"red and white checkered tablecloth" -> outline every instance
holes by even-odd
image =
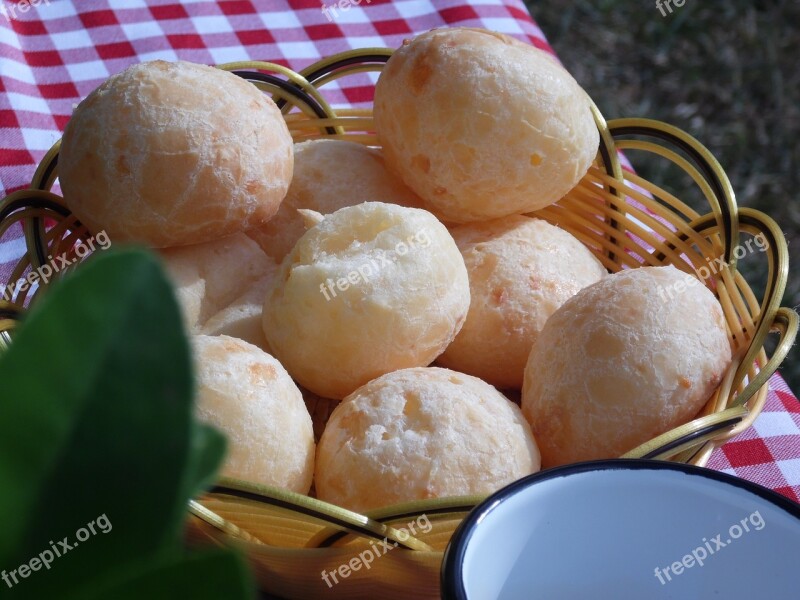
[[[186,60],[210,64],[250,59],[273,61],[299,70],[322,57],[357,47],[398,47],[403,39],[441,25],[460,25],[484,27],[509,34],[550,51],[550,47],[520,0],[224,0],[216,2],[205,0],[0,0],[0,165],[0,196],[28,186],[38,161],[59,137],[75,104],[109,76],[136,62],[155,59]],[[712,454],[709,466],[761,484],[800,502],[800,402],[777,374],[771,379],[767,405],[753,427]],[[331,88],[328,99],[336,105],[366,103],[372,99],[368,74]],[[0,281],[7,281],[11,266],[24,251],[19,227],[0,237]]]

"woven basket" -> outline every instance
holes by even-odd
[[[630,451],[625,457],[656,458],[704,465],[714,448],[751,425],[766,401],[767,381],[791,348],[799,323],[794,311],[780,307],[788,272],[788,254],[783,234],[771,218],[755,210],[737,208],[729,180],[711,153],[686,133],[663,123],[640,119],[605,120],[593,106],[601,142],[598,157],[582,181],[560,202],[535,214],[572,233],[589,247],[610,271],[669,264],[697,277],[716,294],[724,310],[735,359],[719,387],[695,420]],[[441,556],[456,526],[481,497],[449,498],[418,502],[372,512],[366,517],[302,495],[223,478],[211,492],[190,503],[187,533],[190,544],[209,543],[239,547],[249,558],[261,587],[268,593],[287,598],[438,598]],[[328,137],[378,146],[370,109],[333,110],[318,91],[325,84],[346,75],[381,70],[392,51],[385,49],[368,49],[336,55],[297,73],[276,64],[251,62],[222,65],[272,95],[280,107],[295,141]],[[18,220],[23,226],[28,251],[13,272],[12,283],[59,254],[77,262],[76,242],[92,237],[69,212],[61,198],[49,191],[57,176],[58,142],[41,161],[29,189],[12,193],[0,203],[0,235]],[[621,167],[618,150],[650,152],[677,165],[693,179],[710,206],[708,214],[699,214],[675,196]],[[770,268],[760,302],[736,267],[742,235],[760,236]],[[14,324],[33,295],[23,290],[12,302],[0,301],[0,348],[12,341]],[[306,398],[318,434],[334,405],[324,400]],[[773,356],[769,360],[763,346],[770,330],[781,333]]]

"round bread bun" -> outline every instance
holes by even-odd
[[[440,368],[411,368],[387,374],[365,385],[346,398],[333,412],[319,443],[315,473],[315,487],[320,499],[360,512],[402,502],[458,495],[489,494],[509,483],[540,470],[540,457],[535,440],[518,407],[491,386],[471,376]]]
[[[315,447],[311,419],[298,388],[278,361],[258,348],[241,340],[225,336],[199,336],[192,337],[198,383],[196,411],[199,419],[220,429],[228,439],[228,449],[223,471],[225,476],[265,485],[279,487],[305,494],[310,490],[313,475]]]
[[[465,261],[469,275],[471,299],[470,309],[463,327],[453,342],[437,360],[440,365],[476,376],[500,388],[522,388],[525,367],[531,348],[550,315],[569,298],[584,287],[597,281],[607,274],[599,260],[571,234],[543,220],[522,216],[511,216],[487,222],[461,225],[450,229]]]
[[[296,144],[294,148],[294,174],[289,190],[276,215],[267,223],[248,232],[269,256],[280,262],[306,230],[297,209],[310,209],[323,214],[329,214],[341,208],[369,201],[377,201],[406,206],[421,207],[421,201],[397,176],[386,170],[380,151],[349,141],[326,139],[319,139]]]
[[[277,265],[260,248],[253,240],[242,232],[227,237],[196,245],[165,249],[160,252],[169,276],[174,286],[187,329],[191,333],[200,333],[208,321],[220,312],[239,300],[263,280],[270,280],[277,273]],[[264,284],[258,304],[263,304]]]
[[[338,210],[307,231],[284,260],[274,286],[267,296],[264,307],[264,332],[275,355],[301,385],[326,398],[340,399],[377,376],[403,368],[428,365],[449,345],[463,324],[469,305],[469,283],[463,259],[447,229],[428,211],[375,202],[370,202]]]
[[[200,329],[200,333],[207,335],[224,335],[241,339],[260,348],[266,352],[271,352],[262,327],[263,307],[263,301],[266,294],[272,285],[274,276],[277,272],[277,265],[275,265],[275,272],[268,274],[257,281],[240,296],[209,319]]]
[[[521,407],[541,448],[544,467],[550,467],[578,461],[618,457],[647,441],[694,418],[720,382],[731,362],[731,349],[722,308],[712,293],[693,277],[671,266],[638,268],[613,274],[578,292],[551,316],[535,343],[526,366]]]
[[[135,65],[108,79],[78,105],[64,131],[59,158],[59,176],[64,198],[71,211],[92,231],[105,230],[114,242],[137,241],[157,248],[200,243],[257,226],[274,216],[292,178],[292,140],[282,116],[273,101],[248,82],[226,71],[187,62],[153,61]]]
[[[375,124],[388,165],[426,202],[425,207],[445,221],[455,223],[472,222],[538,210],[557,201],[573,188],[587,171],[598,150],[599,138],[588,97],[570,74],[550,54],[505,35],[481,29],[451,28],[429,31],[404,44],[391,56],[376,85],[374,108]]]

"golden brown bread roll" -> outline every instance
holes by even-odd
[[[448,28],[429,31],[404,44],[390,58],[376,86],[374,106],[375,124],[388,165],[425,201],[425,207],[444,220],[455,224],[535,211],[559,200],[583,177],[598,151],[599,137],[587,95],[567,71],[547,53],[505,35],[480,29]]]
[[[550,317],[532,349],[525,371],[522,408],[541,449],[543,465],[549,467],[584,460],[617,457],[695,416],[719,384],[731,361],[731,349],[722,308],[712,293],[691,276],[670,266],[637,268],[613,274],[575,294]],[[661,288],[672,289],[686,288],[671,301]]]
[[[461,328],[469,306],[469,285],[464,261],[447,229],[428,211],[377,202],[371,202],[337,210],[305,233],[285,258],[264,306],[264,331],[273,353],[301,385],[323,397],[340,399],[377,376],[402,368],[428,365],[444,350]]]
[[[377,201],[406,206],[420,207],[421,201],[397,176],[386,170],[381,152],[357,143],[342,140],[320,139],[296,144],[294,150],[294,175],[288,192],[277,213],[269,222],[248,232],[269,256],[280,262],[306,230],[302,219],[296,209],[309,209],[325,214],[329,214],[341,208],[369,201]]]
[[[114,242],[139,241],[158,248],[200,243],[260,225],[273,216],[286,193],[292,176],[292,140],[276,104],[251,84],[230,73],[206,66],[184,62],[153,61],[135,65],[107,80],[78,105],[66,127],[59,157],[59,175],[65,202],[85,226],[94,231],[105,230]]]
[[[581,289],[605,276],[606,272],[599,260],[571,234],[543,220],[522,216],[511,216],[486,222],[461,225],[449,229],[464,258],[469,273],[471,300],[469,313],[462,329],[448,348],[437,360],[440,365],[476,376],[501,388],[522,388],[525,367],[531,348],[550,315],[569,298]]]
[[[263,277],[250,286],[244,293],[205,322],[200,329],[200,333],[206,335],[224,335],[240,339],[256,346],[269,353],[270,349],[264,333],[262,324],[263,312],[263,301],[277,271],[277,265],[275,271]]]
[[[457,495],[488,494],[513,481],[539,470],[540,458],[536,443],[519,409],[494,388],[475,377],[440,368],[413,368],[390,373],[368,383],[343,400],[333,412],[319,442],[315,473],[315,486],[319,498],[356,511],[364,511],[401,502]]]
[[[198,334],[210,319],[245,295],[263,280],[269,281],[276,273],[277,266],[259,247],[255,242],[242,232],[201,244],[164,249],[160,252],[175,289],[188,331]],[[263,294],[258,302],[263,304]]]
[[[241,340],[225,336],[200,336],[192,339],[198,383],[198,395],[196,409],[199,419],[218,427],[227,436],[228,446],[223,475],[265,485],[281,487],[304,494],[310,490],[313,475],[315,447],[311,419],[299,390],[278,361],[258,348]]]

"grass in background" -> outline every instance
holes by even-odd
[[[796,68],[800,52],[800,3],[795,0],[707,2],[685,0],[685,5],[663,18],[654,1],[633,2],[620,0],[526,1],[529,9],[568,69],[592,97],[607,118],[644,117],[668,121],[698,138],[719,160],[731,180],[739,205],[759,209],[775,219],[786,235],[790,254],[790,277],[782,305],[800,307],[800,127],[800,69]],[[646,159],[642,153],[630,156],[640,174],[673,191],[703,213],[693,184],[675,169],[665,168],[662,159]],[[740,261],[740,269],[760,297],[766,275],[764,256],[748,256]],[[780,369],[794,391],[800,393],[800,354],[794,349]]]

